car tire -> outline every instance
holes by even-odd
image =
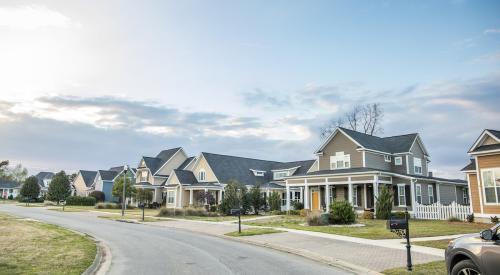
[[[470,260],[462,260],[454,266],[452,270],[451,275],[479,275],[481,274],[479,268]]]

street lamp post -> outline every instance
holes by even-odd
[[[124,168],[123,186],[122,203],[122,214],[121,212],[122,217],[124,217],[125,209],[125,205],[126,187],[126,176],[128,169],[128,165],[125,165]]]

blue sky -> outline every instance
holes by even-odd
[[[458,171],[467,161],[467,149],[484,128],[500,128],[500,3],[496,1],[140,1],[1,1],[0,6],[0,123],[0,157],[23,163],[30,171],[51,170],[101,169],[125,163],[136,165],[142,155],[153,155],[165,148],[183,146],[191,155],[203,151],[279,160],[310,159],[319,142],[318,128],[330,119],[359,103],[380,102],[386,112],[383,124],[385,136],[419,131],[431,155],[431,167],[437,175],[462,177]]]

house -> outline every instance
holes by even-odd
[[[0,197],[4,199],[13,199],[17,197],[20,193],[21,186],[22,185],[17,182],[9,180],[1,179],[0,177]]]
[[[496,216],[500,217],[500,131],[485,129],[476,140],[468,152],[472,158],[470,163],[462,169],[467,178],[470,201],[472,211],[476,217],[486,219],[492,216]]]
[[[39,172],[35,177],[37,178],[39,186],[40,186],[40,196],[43,196],[48,193],[48,188],[50,183],[52,179],[55,175],[53,172]]]
[[[303,174],[291,175],[285,178],[287,192],[286,201],[286,208],[291,209],[291,200],[296,200],[296,194],[304,194],[300,197],[305,209],[328,211],[330,203],[335,199],[340,200],[348,200],[359,213],[365,209],[375,210],[375,202],[382,186],[386,186],[394,191],[394,210],[402,210],[407,207],[410,212],[414,204],[432,204],[436,202],[448,204],[454,201],[467,204],[467,200],[461,195],[467,186],[467,181],[434,177],[429,170],[430,156],[419,134],[416,133],[389,137],[378,137],[339,127],[333,132],[315,152],[316,160],[310,169]]]
[[[183,169],[174,169],[165,184],[166,196],[166,207],[181,208],[195,205],[199,192],[207,192],[212,193],[217,205],[222,201],[224,187],[231,181],[235,181],[246,186],[247,188],[251,188],[259,184],[265,197],[269,196],[270,192],[276,191],[283,195],[285,190],[285,182],[284,177],[292,175],[298,175],[305,174],[316,161],[312,160],[289,162],[282,162],[263,160],[241,157],[202,152],[195,160],[193,164],[188,166]],[[297,199],[300,199],[300,194],[297,194]]]
[[[142,189],[149,189],[153,191],[153,202],[161,203],[165,200],[164,193],[164,187],[173,170],[176,169],[183,169],[191,165],[194,159],[193,157],[189,157],[181,147],[164,150],[158,153],[156,157],[149,157],[143,156],[139,162],[137,169],[137,176],[135,182],[135,187]]]
[[[92,191],[91,187],[94,182],[95,178],[97,174],[97,171],[81,170],[79,170],[73,182],[73,185],[75,189],[75,195],[78,196],[88,196],[88,194]]]
[[[114,196],[113,198],[112,191],[115,180],[119,177],[124,175],[125,171],[125,166],[116,166],[118,167],[113,167],[108,170],[98,170],[94,179],[92,183],[87,190],[89,194],[93,191],[100,191],[104,193],[105,197],[105,201],[108,202],[112,201],[115,202],[120,200]],[[126,177],[133,182],[135,181],[136,170],[129,167],[126,173]]]

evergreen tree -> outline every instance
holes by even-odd
[[[393,201],[393,195],[389,188],[387,186],[383,186],[380,191],[379,195],[376,199],[376,218],[379,219],[388,219],[390,216],[392,211]]]
[[[261,207],[265,205],[265,201],[262,193],[261,192],[260,184],[256,184],[248,193],[249,201],[250,204],[253,208],[256,215],[258,215],[258,212]]]
[[[33,199],[38,197],[40,193],[40,187],[38,183],[38,179],[34,176],[29,176],[25,181],[20,191],[20,195],[25,199],[27,203]]]
[[[52,179],[50,184],[49,185],[47,196],[47,199],[51,201],[56,201],[59,205],[59,201],[67,199],[65,198],[69,196],[70,196],[71,192],[70,182],[68,177],[64,171],[59,171],[61,172],[56,173]]]
[[[271,211],[279,211],[281,208],[281,195],[277,192],[273,191],[269,196],[268,203]]]

